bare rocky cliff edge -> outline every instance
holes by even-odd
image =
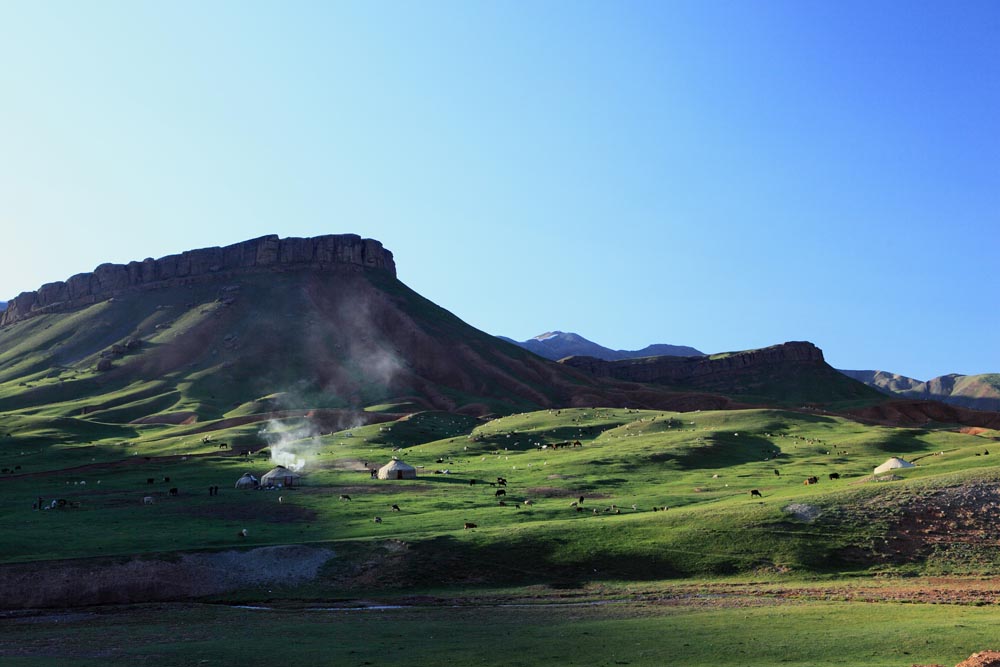
[[[595,376],[636,382],[659,383],[687,382],[697,378],[782,362],[794,362],[821,365],[825,365],[822,351],[810,342],[794,341],[760,349],[708,356],[684,357],[663,356],[606,361],[592,357],[576,356],[563,359],[561,363],[587,372]]]
[[[77,274],[67,280],[45,284],[36,291],[22,293],[10,301],[0,315],[0,326],[4,326],[38,314],[73,308],[98,302],[129,291],[188,284],[245,273],[309,269],[334,271],[348,268],[385,270],[396,276],[393,255],[378,241],[351,234],[342,234],[303,238],[280,238],[276,235],[269,235],[227,246],[193,250],[156,259],[149,258],[124,264],[101,264],[93,272]]]

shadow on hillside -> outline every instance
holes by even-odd
[[[886,453],[895,454],[918,452],[928,450],[931,446],[918,438],[921,436],[926,435],[926,431],[917,431],[907,431],[890,434],[882,440],[874,445],[879,450]]]
[[[673,461],[680,468],[688,470],[697,469],[714,469],[754,462],[760,462],[781,456],[780,449],[768,439],[756,436],[716,436],[707,441],[691,445],[685,448],[651,455],[648,460],[652,462]]]

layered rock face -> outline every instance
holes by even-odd
[[[636,382],[655,383],[687,383],[707,376],[732,373],[755,367],[785,362],[824,364],[824,358],[821,350],[810,342],[787,342],[783,344],[759,349],[722,355],[691,357],[675,357],[665,356],[609,361],[605,361],[592,357],[570,357],[560,362],[596,376]]]
[[[280,238],[274,234],[223,247],[216,247],[189,251],[156,259],[149,258],[124,264],[102,264],[91,273],[78,274],[66,280],[44,285],[36,291],[22,293],[8,303],[6,310],[0,312],[0,326],[8,325],[33,315],[76,307],[100,301],[131,290],[156,288],[217,279],[231,274],[302,269],[335,270],[345,267],[368,268],[387,271],[395,276],[394,256],[377,241],[350,234],[303,238]]]

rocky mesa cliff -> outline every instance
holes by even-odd
[[[591,357],[578,356],[565,359],[561,362],[596,376],[630,381],[652,383],[687,383],[702,377],[733,372],[756,366],[790,361],[823,364],[824,358],[821,350],[810,342],[787,342],[782,344],[754,350],[707,356],[685,357],[662,356],[606,361]]]
[[[884,397],[870,388],[839,373],[825,362],[822,351],[810,342],[788,342],[759,349],[706,356],[686,357],[661,356],[611,361],[605,361],[591,357],[571,357],[560,362],[601,378],[666,385],[679,390],[708,391],[751,401],[777,400],[790,405],[827,404],[838,401],[855,400],[882,401]]]
[[[102,264],[90,273],[77,274],[67,280],[45,284],[36,291],[22,293],[10,301],[0,315],[0,326],[4,326],[37,314],[72,308],[97,302],[129,291],[157,288],[224,278],[232,274],[308,269],[324,271],[369,268],[387,271],[396,276],[393,255],[378,241],[351,234],[342,234],[305,238],[280,238],[274,234],[226,246],[193,250],[156,259],[149,258],[124,264]]]

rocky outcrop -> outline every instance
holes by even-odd
[[[347,266],[383,270],[395,275],[394,256],[377,241],[352,234],[343,234],[304,238],[280,238],[274,234],[227,246],[193,250],[156,259],[149,258],[124,264],[102,264],[91,273],[78,274],[66,280],[44,285],[36,291],[23,293],[11,300],[0,314],[0,327],[38,314],[67,309],[100,301],[131,290],[156,288],[216,279],[231,274],[302,269],[333,270]]]
[[[613,361],[606,361],[591,357],[570,357],[560,362],[596,376],[636,382],[675,384],[687,384],[708,376],[738,372],[751,368],[785,362],[825,365],[822,351],[810,342],[787,342],[782,344],[755,350],[708,356],[688,357],[661,356]]]

